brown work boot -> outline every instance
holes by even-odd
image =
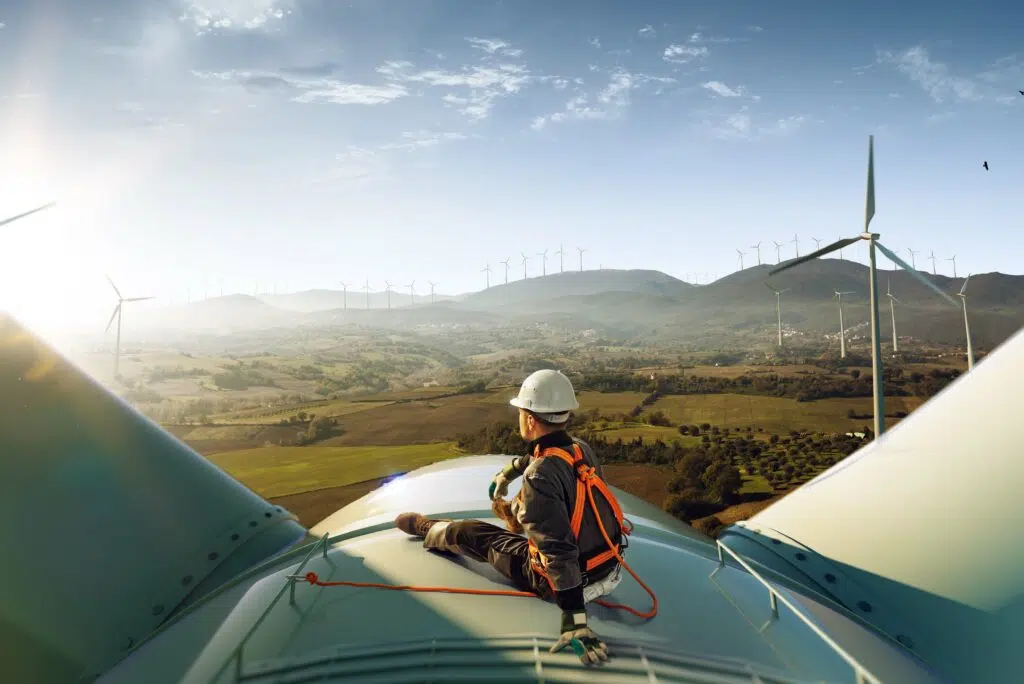
[[[441,521],[427,518],[417,513],[402,513],[396,517],[395,522],[396,527],[406,533],[414,536],[425,537],[432,526]]]

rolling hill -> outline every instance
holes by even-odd
[[[814,338],[838,332],[838,316],[833,291],[853,292],[843,298],[846,328],[854,335],[868,336],[868,268],[860,263],[836,259],[821,259],[769,278],[773,264],[749,267],[704,286],[695,286],[658,271],[609,269],[555,274],[520,280],[431,304],[424,302],[410,306],[408,294],[392,293],[392,310],[388,310],[384,293],[371,293],[371,308],[366,310],[364,294],[349,292],[349,309],[334,305],[344,300],[340,291],[316,290],[260,299],[244,295],[217,298],[182,306],[149,311],[138,328],[220,331],[269,328],[284,325],[362,325],[385,328],[429,325],[528,326],[542,323],[565,331],[592,329],[605,336],[640,339],[675,339],[710,345],[737,334],[769,335],[776,323],[775,298],[764,282],[788,291],[782,297],[783,326]],[[898,334],[945,344],[961,344],[964,336],[962,310],[947,303],[904,271],[881,270],[880,274],[883,338],[889,339],[890,323],[884,289],[888,283],[900,301],[896,308]],[[971,276],[968,292],[972,334],[978,348],[992,348],[1024,325],[1024,276],[986,273]],[[964,279],[927,275],[938,287],[955,296]]]

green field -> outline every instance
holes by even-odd
[[[595,408],[606,414],[628,412],[641,403],[646,394],[641,392],[622,392],[606,393],[591,391],[578,392],[577,400],[580,406],[579,411],[584,412]]]
[[[620,439],[624,442],[632,441],[639,437],[643,439],[645,443],[652,442],[659,439],[667,443],[673,441],[685,446],[698,446],[701,442],[700,437],[686,436],[681,435],[676,427],[654,426],[638,423],[629,423],[625,424],[611,423],[608,428],[595,430],[604,440],[613,441]]]
[[[263,497],[277,497],[330,487],[344,486],[407,471],[439,461],[462,456],[452,443],[442,443],[381,447],[267,447],[211,454],[207,458]]]
[[[872,423],[871,417],[851,419],[846,416],[851,408],[860,415],[871,415],[873,402],[870,397],[852,398],[833,398],[807,402],[798,402],[794,399],[740,394],[714,394],[707,395],[666,396],[660,399],[646,410],[662,410],[673,423],[700,424],[705,422],[721,427],[760,427],[767,433],[783,434],[793,429],[827,432],[842,432],[853,431]],[[913,397],[891,397],[886,399],[886,412],[905,411],[909,412],[921,404],[923,400]],[[887,418],[887,425],[894,425],[898,419]]]

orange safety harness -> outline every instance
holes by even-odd
[[[593,494],[595,488],[601,493],[610,506],[623,534],[627,536],[633,531],[633,524],[624,518],[619,504],[605,483],[596,476],[596,468],[584,464],[582,450],[578,444],[573,444],[574,457],[560,447],[549,447],[541,451],[538,445],[535,451],[535,458],[554,456],[567,463],[577,476],[576,500],[570,523],[574,537],[578,539],[586,505],[588,501],[608,549],[588,559],[582,564],[588,572],[615,557],[652,599],[652,609],[643,613],[629,606],[598,599],[594,602],[607,608],[624,610],[639,617],[648,619],[657,616],[658,604],[656,595],[639,577],[624,560],[621,554],[621,546],[612,542],[605,528]],[[341,586],[434,593],[527,597],[540,598],[536,593],[513,590],[494,590],[406,585],[344,581],[321,581],[315,572],[306,572],[302,579],[312,585],[324,587]],[[547,560],[530,539],[529,544],[530,563],[534,570],[546,579],[554,593],[554,588],[546,569]]]

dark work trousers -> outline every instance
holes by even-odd
[[[527,538],[495,525],[477,520],[462,520],[448,523],[441,534],[428,534],[423,542],[426,547],[460,554],[478,561],[488,563],[509,580],[520,590],[534,593],[544,599],[554,598],[547,580],[533,569],[530,563]]]

